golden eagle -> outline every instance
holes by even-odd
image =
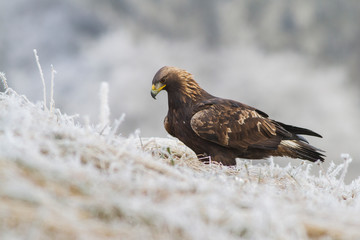
[[[190,148],[199,156],[209,156],[212,161],[220,162],[225,165],[236,165],[235,158],[260,159],[266,158],[270,156],[287,156],[293,158],[298,158],[314,162],[318,160],[324,161],[323,151],[310,145],[306,139],[299,135],[307,135],[321,137],[320,135],[308,129],[292,126],[270,119],[267,114],[257,109],[233,100],[225,99],[216,97],[203,90],[193,78],[193,75],[184,70],[174,67],[164,66],[155,75],[152,82],[151,96],[155,99],[156,95],[162,90],[168,91],[168,113],[164,120],[165,128],[169,134],[177,138]]]

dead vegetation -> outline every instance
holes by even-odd
[[[156,138],[142,139],[137,135],[124,138],[113,133],[111,126],[99,131],[96,126],[80,126],[74,119],[56,110],[52,112],[44,110],[41,104],[33,104],[10,89],[0,95],[0,239],[7,239],[358,239],[360,223],[359,178],[348,185],[342,179],[351,158],[344,156],[344,164],[331,166],[315,175],[310,174],[311,164],[303,162],[296,166],[280,167],[270,159],[266,164],[255,164],[250,161],[239,160],[237,166],[226,167],[216,163],[206,164],[198,161],[194,153],[177,140]]]

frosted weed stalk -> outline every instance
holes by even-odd
[[[53,113],[55,108],[54,93],[54,84],[55,74],[57,73],[54,69],[53,65],[51,63],[51,86],[50,103],[50,112]]]
[[[0,73],[0,78],[2,82],[4,90],[8,89],[7,78],[6,80],[5,73],[1,72]]]
[[[47,96],[46,91],[47,93],[45,80],[42,68],[40,62],[38,54],[36,49],[33,50],[35,58],[39,71],[43,87],[43,102],[44,110],[48,110],[47,105]],[[53,65],[51,63],[51,89],[50,100],[50,104],[49,108],[51,113],[53,113],[55,107],[54,94],[54,84],[55,74],[57,73],[54,69]]]
[[[99,122],[99,126],[102,130],[103,129],[109,124],[110,120],[109,121],[110,113],[110,108],[108,102],[109,86],[107,82],[102,82],[100,88],[100,109]]]
[[[43,99],[44,109],[47,110],[47,103],[46,90],[46,86],[44,76],[41,65],[39,59],[39,55],[38,57],[37,50],[35,49],[33,50],[35,58],[39,71],[42,82],[43,88]]]

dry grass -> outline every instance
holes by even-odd
[[[331,165],[329,169],[323,170],[316,176],[310,174],[311,164],[303,162],[297,166],[280,167],[270,159],[267,164],[257,165],[247,161],[238,161],[237,167],[226,167],[216,163],[206,164],[198,161],[194,153],[175,139],[140,139],[136,134],[128,138],[118,137],[109,127],[108,131],[100,131],[95,127],[78,125],[72,117],[61,114],[59,110],[52,112],[44,111],[41,104],[35,105],[9,88],[6,93],[0,96],[0,239],[360,239],[360,196],[360,179],[355,180],[350,184],[344,184],[342,173],[346,174],[346,167],[350,159],[345,157],[344,165]]]

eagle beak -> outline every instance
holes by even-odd
[[[151,96],[155,99],[156,99],[156,95],[167,85],[165,84],[161,86],[158,85],[160,84],[155,84],[157,85],[156,87],[153,83],[151,91]]]
[[[156,98],[156,94],[157,96],[158,92],[156,92],[153,90],[151,90],[151,95],[155,100]]]

